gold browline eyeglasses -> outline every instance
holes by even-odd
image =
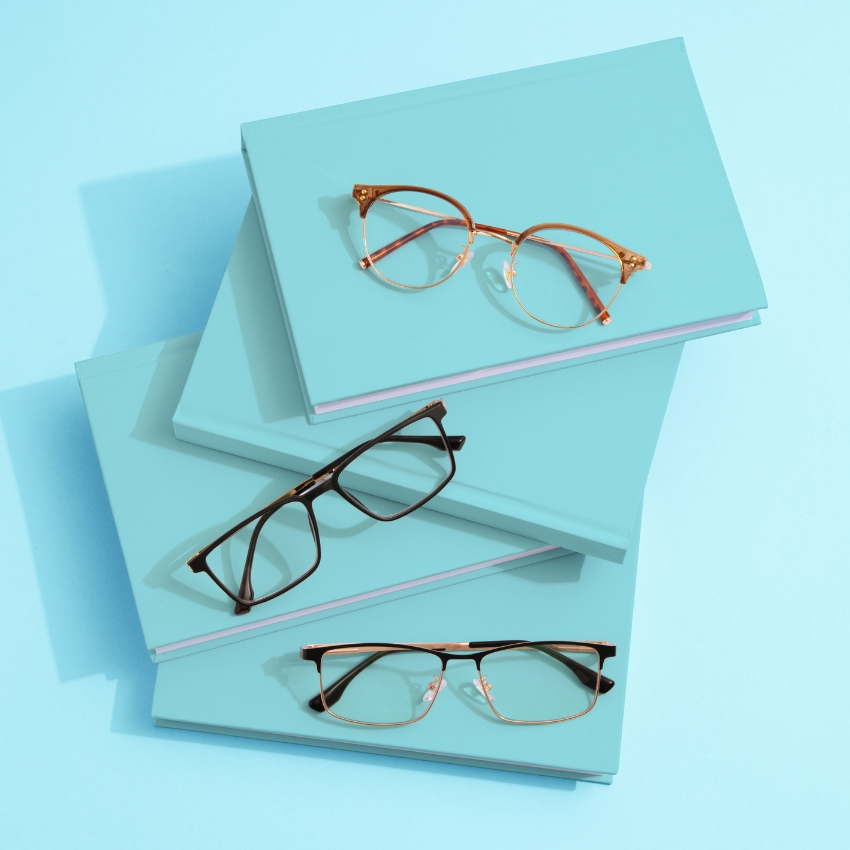
[[[602,674],[604,661],[616,655],[616,644],[596,641],[499,641],[454,643],[369,643],[317,644],[300,647],[301,658],[316,664],[319,678],[319,692],[306,703],[316,713],[326,712],[340,720],[369,726],[400,726],[419,721],[428,713],[446,684],[445,670],[449,661],[465,660],[474,662],[477,675],[465,688],[468,697],[488,706],[499,719],[512,723],[528,725],[556,723],[576,718],[592,710],[599,696],[613,689],[615,682]]]
[[[550,222],[536,225],[520,232],[475,222],[465,207],[449,195],[428,188],[405,185],[355,185],[353,191],[363,223],[364,258],[359,261],[362,269],[370,268],[386,282],[407,289],[429,289],[444,282],[474,257],[472,247],[476,234],[491,237],[510,244],[510,261],[502,261],[503,281],[527,316],[551,327],[565,329],[579,328],[599,319],[606,326],[611,320],[608,309],[632,273],[652,267],[647,258],[590,230],[567,224]]]

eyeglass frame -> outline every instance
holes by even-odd
[[[476,233],[503,240],[511,245],[510,262],[505,270],[505,281],[522,310],[532,319],[550,327],[567,330],[583,327],[597,320],[606,326],[613,320],[607,311],[633,272],[651,269],[651,264],[646,257],[623,246],[593,231],[563,223],[551,222],[534,225],[521,232],[475,222],[464,205],[451,196],[433,189],[410,185],[381,185],[355,184],[352,193],[359,206],[359,214],[363,221],[362,229],[363,243],[366,256],[358,262],[364,271],[370,268],[385,281],[397,287],[416,290],[433,288],[443,283],[466,264]],[[468,232],[468,241],[449,273],[442,280],[423,286],[410,286],[392,280],[381,273],[374,264],[385,256],[445,222],[454,224],[455,219],[442,219],[419,228],[372,253],[368,248],[366,236],[366,217],[371,206],[385,195],[399,191],[419,192],[439,198],[451,204],[461,212]],[[516,272],[514,267],[516,254],[523,242],[529,240],[551,245],[565,260],[597,314],[587,321],[577,325],[561,325],[546,321],[530,312],[522,302],[513,284]],[[536,232],[547,229],[557,229],[579,233],[599,241],[613,251],[621,269],[620,282],[616,291],[607,304],[603,304],[585,275],[572,258],[566,248],[576,246],[565,246],[534,236]]]
[[[456,471],[454,452],[462,450],[466,436],[448,436],[441,422],[448,410],[443,400],[435,400],[377,436],[354,447],[267,505],[241,521],[190,557],[186,562],[194,573],[206,573],[221,590],[236,603],[234,613],[238,615],[247,613],[254,607],[278,597],[292,589],[311,576],[319,566],[322,553],[318,526],[313,509],[314,500],[332,489],[354,507],[373,519],[384,522],[394,521],[408,515],[432,499],[450,482]],[[380,442],[413,442],[433,446],[438,438],[423,435],[399,436],[392,439],[397,432],[423,419],[432,419],[442,438],[442,448],[446,450],[450,463],[449,475],[434,490],[415,503],[390,516],[378,515],[339,484],[339,477],[346,467]],[[256,545],[265,522],[285,505],[294,502],[301,503],[305,508],[316,548],[316,558],[309,570],[282,588],[258,599],[254,598],[251,582],[251,573]],[[228,588],[208,565],[207,558],[216,548],[247,526],[260,519],[250,537],[239,593],[235,594]]]
[[[602,641],[534,641],[514,640],[447,643],[385,643],[379,642],[324,644],[311,644],[300,647],[300,658],[316,663],[320,686],[319,692],[306,703],[316,713],[325,712],[340,720],[361,725],[387,727],[408,725],[419,721],[427,715],[440,693],[448,662],[452,660],[474,660],[481,685],[480,690],[494,714],[501,720],[520,725],[543,725],[569,721],[584,715],[594,708],[600,694],[608,693],[615,685],[615,681],[601,674],[605,660],[616,656],[616,644]],[[480,669],[481,662],[486,656],[503,650],[524,647],[546,647],[553,654],[576,674],[583,685],[591,687],[583,682],[575,667],[580,668],[595,676],[597,681],[593,703],[584,711],[568,717],[547,720],[528,721],[506,718],[497,711],[489,694],[489,686]],[[428,686],[432,696],[426,709],[420,716],[411,720],[388,723],[379,723],[357,720],[335,714],[327,704],[327,698],[332,699],[331,706],[340,700],[345,689],[356,676],[380,657],[401,650],[418,651],[434,655],[440,659],[442,667],[439,679]],[[329,696],[323,685],[321,666],[323,656],[333,650],[363,651],[371,648],[386,649],[390,652],[379,651],[360,662],[330,685],[327,691],[334,691]],[[599,659],[599,669],[595,672],[550,648],[552,644],[583,647],[595,650]],[[455,652],[478,649],[483,651],[459,655]]]

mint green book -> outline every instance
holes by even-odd
[[[577,554],[438,589],[357,611],[341,613],[310,624],[295,623],[275,633],[159,664],[152,713],[157,724],[217,733],[248,736],[295,743],[606,782],[618,771],[627,680],[638,543],[637,528],[625,563],[617,567]],[[299,658],[299,646],[314,643],[374,641],[411,642],[480,640],[601,640],[616,643],[616,656],[606,661],[603,672],[617,683],[585,716],[567,722],[536,726],[517,726],[497,719],[474,686],[475,668],[471,662],[452,662],[447,667],[447,684],[424,719],[402,727],[379,728],[354,725],[308,709],[307,701],[319,691],[315,665]]]
[[[336,494],[325,495],[314,503],[322,545],[322,560],[316,572],[307,580],[276,599],[236,617],[233,604],[206,574],[194,574],[185,563],[187,558],[248,515],[290,489],[305,476],[177,440],[170,423],[197,348],[199,334],[76,364],[78,377],[147,646],[153,660],[160,661],[323,617],[338,610],[368,606],[387,597],[416,593],[432,584],[464,581],[487,573],[555,557],[563,552],[553,545],[423,509],[395,522],[383,523],[368,519]],[[242,561],[233,565],[234,574],[241,572]]]
[[[467,436],[453,481],[428,504],[433,510],[617,562],[625,557],[683,347],[678,344],[451,394],[444,399],[449,410],[444,422],[449,431]],[[308,474],[417,409],[419,402],[314,425],[309,424],[255,208],[252,202],[247,211],[173,420],[175,434],[183,440]],[[361,469],[357,487],[379,496],[386,495],[386,469]]]
[[[445,393],[756,324],[766,300],[759,274],[681,38],[608,53],[248,123],[242,126],[242,147],[310,422],[383,408],[404,399],[416,404]],[[476,255],[442,285],[416,291],[391,285],[359,265],[365,255],[359,206],[352,197],[354,185],[404,184],[431,188],[459,200],[475,221],[518,233],[541,222],[562,222],[597,232],[651,260],[651,269],[631,276],[610,309],[611,323],[593,322],[576,330],[554,330],[527,317],[505,284],[502,264],[510,259],[510,245],[477,232],[472,247]],[[465,228],[448,261],[466,247]]]

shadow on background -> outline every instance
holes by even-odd
[[[155,670],[148,656],[76,378],[71,374],[0,393],[0,415],[24,511],[58,676],[63,683],[98,673],[118,682],[112,722],[113,731],[156,735],[150,716]],[[107,314],[92,356],[155,342],[203,329],[251,192],[239,155],[82,185],[80,193],[100,274]]]
[[[146,648],[83,405],[75,377],[66,376],[0,393],[0,414],[26,520],[44,610],[59,679],[62,683],[98,673],[118,682],[112,723],[114,731],[143,733],[151,727],[149,714],[155,675]]]
[[[574,781],[295,745],[230,736],[155,727],[150,715],[156,672],[147,651],[76,377],[71,374],[0,393],[0,416],[24,512],[58,677],[63,683],[98,674],[117,683],[111,731],[127,734],[176,738],[220,746],[283,752],[312,758],[381,764],[438,774],[466,773],[491,780],[574,790]],[[82,185],[80,192],[100,273],[107,313],[91,356],[120,351],[203,329],[251,194],[240,156],[235,156]]]
[[[92,356],[118,351],[198,331],[204,327],[250,197],[250,189],[240,155],[81,185],[80,193],[101,278],[107,314]]]

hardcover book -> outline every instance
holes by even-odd
[[[453,480],[428,505],[430,509],[613,561],[621,561],[627,549],[683,347],[678,344],[446,395],[447,412],[444,423],[449,432],[467,436]],[[174,431],[179,439],[309,474],[360,442],[380,433],[419,407],[413,403],[310,426],[255,209],[250,203],[174,417]],[[389,458],[381,465],[358,468],[357,487],[363,491],[386,496]]]
[[[415,404],[449,392],[756,324],[767,300],[681,38],[613,52],[249,123],[242,126],[242,147],[309,421],[316,422],[408,401]],[[626,280],[609,309],[563,318],[545,313],[580,284],[586,296],[606,299]],[[614,240],[604,245],[574,230],[560,241],[538,236],[518,248],[520,234],[539,223],[564,223]],[[459,201],[463,209],[435,195],[397,194],[391,205],[373,201],[388,184],[429,188]],[[550,292],[546,269],[558,269],[563,283]],[[575,270],[586,260],[593,266],[584,277]],[[564,331],[551,325],[585,325]],[[617,274],[604,269],[607,256]]]
[[[390,595],[414,594],[433,583],[450,583],[560,555],[563,551],[552,545],[422,508],[395,522],[379,522],[366,517],[335,493],[328,493],[313,503],[323,553],[317,570],[306,580],[280,596],[237,617],[234,604],[205,573],[194,574],[185,563],[192,554],[302,480],[305,476],[176,440],[170,422],[197,347],[199,334],[76,364],[78,376],[148,650],[155,662],[323,617],[337,610],[368,606]],[[313,544],[312,532],[284,518],[282,542],[272,535],[267,524],[254,555],[255,588],[259,568],[272,590],[298,576],[298,557]],[[236,536],[211,569],[236,592],[247,543]],[[384,504],[388,516],[399,505]]]
[[[341,613],[310,624],[290,624],[282,631],[159,664],[152,712],[157,724],[228,734],[610,783],[618,768],[627,679],[638,542],[637,529],[624,565],[613,568],[590,557],[575,554],[351,612]],[[517,725],[497,719],[475,684],[477,672],[471,660],[448,663],[444,687],[426,716],[410,725],[385,728],[356,725],[310,709],[307,703],[319,692],[316,666],[301,659],[298,648],[307,644],[371,641],[410,642],[505,640],[599,640],[616,644],[616,655],[604,662],[603,673],[616,683],[587,714],[570,721],[539,725]],[[499,683],[491,675],[493,705],[499,705]]]

